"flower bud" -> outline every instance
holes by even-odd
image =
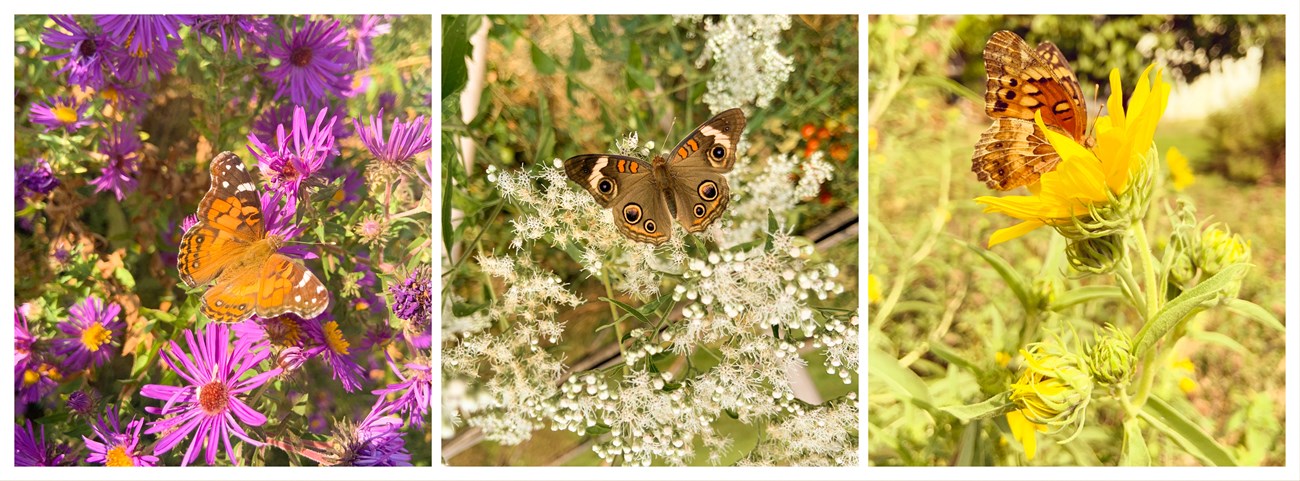
[[[1010,399],[1029,421],[1048,426],[1051,433],[1056,433],[1069,426],[1074,426],[1074,433],[1065,442],[1077,435],[1082,427],[1094,384],[1083,359],[1071,353],[1054,343],[1034,343],[1021,351],[1025,365],[1018,380],[1010,385]]]
[[[1127,334],[1107,323],[1105,334],[1099,337],[1088,349],[1086,361],[1089,370],[1095,381],[1104,386],[1115,387],[1126,385],[1131,380],[1136,360],[1131,351],[1131,339]]]
[[[1068,243],[1066,250],[1067,259],[1075,270],[1094,274],[1103,274],[1111,272],[1125,256],[1125,233],[1121,232],[1099,237],[1072,241]]]

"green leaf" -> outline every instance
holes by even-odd
[[[1122,466],[1150,466],[1151,462],[1150,455],[1139,424],[1139,419],[1135,417],[1126,420],[1123,424],[1124,436],[1122,444],[1121,458],[1119,464]]]
[[[1005,259],[989,250],[969,243],[962,242],[965,246],[985,260],[998,273],[1027,312],[1033,309],[1027,280],[1008,263]]]
[[[1123,294],[1120,288],[1116,286],[1082,286],[1068,291],[1057,297],[1051,305],[1051,311],[1061,311],[1072,306],[1098,300],[1111,298],[1118,299],[1123,299]]]
[[[618,306],[644,323],[649,324],[649,320],[645,315],[635,308],[623,302],[605,297],[598,297],[598,299]]]
[[[1252,302],[1245,300],[1233,298],[1225,301],[1225,305],[1230,311],[1238,314],[1260,323],[1280,333],[1285,333],[1286,329],[1284,325],[1267,309]]]
[[[1152,395],[1143,407],[1140,414],[1144,420],[1167,435],[1186,451],[1208,465],[1219,466],[1238,466],[1237,462],[1229,450],[1215,441],[1210,435],[1166,402]]]
[[[940,343],[931,343],[928,348],[932,353],[951,364],[962,368],[974,374],[978,377],[983,376],[983,369],[971,361],[967,359],[960,353]]]
[[[1251,265],[1238,263],[1230,266],[1194,287],[1184,292],[1164,306],[1153,319],[1145,323],[1133,340],[1133,352],[1136,357],[1140,358],[1146,355],[1147,350],[1183,321],[1192,315],[1207,307],[1206,304],[1216,299],[1227,284],[1239,278]]]
[[[115,279],[123,286],[129,290],[134,289],[135,285],[135,281],[134,277],[130,271],[123,267],[119,267],[115,269],[114,274]]]
[[[569,70],[572,72],[580,72],[589,70],[592,66],[590,59],[585,55],[585,43],[580,35],[573,35],[572,52],[569,63]]]
[[[872,346],[869,350],[869,361],[870,368],[868,378],[869,384],[882,383],[899,396],[911,400],[920,406],[928,409],[933,406],[929,388],[917,374],[899,363],[898,359]]]
[[[974,404],[940,407],[940,410],[956,417],[964,423],[968,423],[975,420],[988,419],[1006,413],[1013,405],[1009,400],[1009,393],[1004,392],[982,402]]]
[[[599,435],[611,432],[611,427],[605,424],[597,423],[597,424],[590,426],[586,429],[586,433],[590,435]]]
[[[533,42],[530,46],[530,54],[532,62],[539,73],[543,75],[549,75],[553,74],[557,71],[558,65],[556,61],[550,56],[544,52]]]
[[[468,15],[466,16],[443,16],[442,40],[443,50],[441,58],[442,68],[442,85],[441,92],[444,99],[461,89],[467,83],[468,75],[468,67],[466,63],[466,59],[471,49],[467,26],[471,18],[482,21],[482,17],[478,15]]]

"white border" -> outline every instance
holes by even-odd
[[[1287,337],[1286,467],[1262,468],[1123,468],[1105,467],[1035,468],[872,467],[826,468],[550,468],[446,467],[437,462],[430,468],[216,468],[208,467],[135,469],[67,468],[13,468],[11,450],[0,451],[0,470],[6,479],[174,479],[262,478],[331,480],[384,478],[395,479],[696,479],[946,479],[1012,480],[1019,479],[1175,479],[1198,480],[1225,479],[1300,479],[1300,377],[1295,349],[1300,345],[1300,328],[1287,326]],[[1293,59],[1300,50],[1300,3],[1286,0],[1243,0],[1197,4],[1094,0],[1083,2],[1034,2],[938,0],[925,2],[802,0],[795,2],[762,0],[718,4],[713,13],[861,14],[859,34],[860,147],[866,145],[868,25],[866,14],[969,14],[982,13],[1067,14],[1096,13],[1131,14],[1150,13],[1287,14],[1286,48],[1293,58],[1287,65],[1287,133],[1288,185],[1297,186],[1297,120],[1300,112],[1300,63]],[[154,6],[138,1],[69,1],[41,3],[4,2],[0,26],[2,92],[12,91],[13,14],[42,13],[262,13],[266,14],[321,13],[519,14],[523,13],[592,14],[701,13],[699,0],[659,0],[652,2],[567,1],[554,3],[498,0],[457,1],[425,0],[418,2],[320,0],[304,3],[231,0],[211,3],[168,3]],[[0,157],[9,160],[6,168],[0,168],[0,183],[7,192],[0,195],[0,211],[12,211],[13,155],[13,117],[0,114],[0,127],[7,145],[0,146]],[[1294,319],[1300,310],[1299,267],[1294,261],[1286,269],[1287,283],[1292,286],[1286,307],[1287,317]],[[1300,199],[1291,188],[1286,193],[1288,226],[1300,225]],[[860,460],[867,463],[866,396],[860,418]],[[0,242],[6,252],[13,252],[13,223],[4,222]],[[434,27],[434,75],[440,79],[440,27]],[[0,446],[13,443],[13,424],[0,419]],[[866,244],[860,242],[859,282],[866,282]],[[1300,235],[1293,233],[1285,240],[1288,252],[1300,252]],[[13,412],[13,394],[0,395],[0,412]],[[0,295],[0,313],[14,310],[13,295]],[[0,360],[12,360],[12,343],[0,341]],[[859,164],[859,181],[865,195],[867,161],[864,155]],[[0,283],[12,291],[12,263],[0,276]],[[0,339],[12,339],[14,333],[8,322],[0,322]],[[12,386],[11,370],[0,368],[0,384]],[[435,198],[440,198],[441,169],[434,176]],[[6,112],[13,112],[13,96],[3,95]],[[432,156],[441,160],[441,142],[434,142]],[[441,397],[441,376],[435,376],[437,398]],[[440,239],[440,222],[434,222],[434,240]],[[860,328],[865,346],[867,315]],[[434,364],[440,365],[440,350],[434,350]],[[860,363],[868,371],[864,349]],[[435,442],[434,458],[441,458]],[[440,408],[433,414],[440,420]],[[862,224],[863,238],[868,225]]]

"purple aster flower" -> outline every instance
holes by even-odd
[[[67,71],[69,84],[95,88],[99,88],[103,83],[107,62],[104,50],[110,45],[108,36],[91,32],[82,27],[71,15],[50,15],[57,27],[47,29],[42,37],[43,43],[56,50],[63,50],[59,54],[43,57],[48,61],[66,60],[65,64],[57,71],[58,75]]]
[[[287,91],[291,100],[297,104],[307,104],[313,101],[323,100],[330,94],[341,97],[351,84],[347,71],[350,59],[347,50],[347,31],[341,27],[337,20],[309,20],[291,31],[287,39],[284,31],[280,31],[279,42],[267,46],[266,53],[270,58],[278,60],[280,64],[266,71],[266,78],[279,85],[275,97],[279,98]]]
[[[219,39],[224,53],[232,49],[236,52],[237,58],[242,59],[243,43],[249,42],[255,45],[264,45],[266,37],[273,27],[272,19],[268,17],[249,15],[194,15],[193,20],[193,26],[195,31],[202,35],[206,35]]]
[[[96,187],[96,192],[112,191],[119,202],[130,192],[136,188],[138,182],[134,176],[137,170],[137,153],[141,148],[141,143],[135,133],[135,126],[127,124],[116,124],[109,132],[108,136],[100,141],[100,153],[108,157],[106,165],[101,170],[101,176],[89,182]]]
[[[361,198],[360,191],[365,184],[365,180],[362,172],[352,168],[342,167],[326,168],[324,171],[327,177],[332,178],[342,178],[343,180],[339,189],[334,192],[329,204],[329,208],[334,211],[342,209],[360,200]]]
[[[410,323],[415,324],[417,328],[407,330],[413,332],[421,332],[423,327],[426,322],[431,324],[432,314],[431,306],[432,298],[431,292],[432,288],[431,272],[428,266],[421,266],[413,270],[403,282],[389,287],[394,296],[393,311],[397,317]]]
[[[17,212],[26,209],[27,200],[37,195],[48,194],[61,183],[54,175],[48,163],[42,158],[38,158],[34,165],[17,165],[15,169],[15,205]]]
[[[312,350],[318,351],[330,368],[332,378],[339,381],[347,392],[352,392],[360,388],[360,383],[365,377],[365,371],[353,358],[350,351],[351,345],[338,327],[338,323],[331,318],[327,312],[319,316],[313,321],[304,322],[304,325],[315,346]]]
[[[30,359],[20,378],[16,379],[17,388],[15,396],[15,402],[20,405],[40,402],[56,390],[63,377],[62,373],[58,366],[42,360]]]
[[[16,384],[16,388],[21,387],[24,380],[23,374],[28,370],[30,361],[32,360],[32,347],[35,342],[35,338],[30,332],[26,316],[20,312],[16,311],[14,328],[15,336],[15,366],[14,371]]]
[[[179,27],[184,23],[188,23],[192,20],[186,15],[94,15],[95,20],[115,45],[119,45],[129,52],[151,51],[161,47],[170,48],[169,41],[173,38],[179,38]]]
[[[30,420],[24,420],[25,426],[15,424],[14,466],[56,466],[65,465],[64,461],[68,451],[67,446],[59,444],[46,444],[45,427],[41,426],[39,439],[36,435]]]
[[[255,315],[246,320],[236,324],[232,328],[239,342],[250,344],[250,351],[255,352],[271,348],[280,349],[295,347],[303,348],[307,336],[304,332],[304,321],[296,315],[288,313],[269,318],[265,318]]]
[[[242,396],[281,372],[275,369],[247,377],[243,376],[269,356],[269,351],[250,352],[248,343],[237,342],[231,347],[228,327],[218,324],[208,324],[197,337],[192,330],[185,330],[188,354],[173,340],[163,350],[163,361],[186,384],[181,387],[151,384],[143,387],[139,393],[145,397],[165,401],[162,407],[146,407],[146,411],[163,417],[150,423],[147,434],[165,433],[154,448],[155,455],[170,451],[192,433],[193,439],[182,460],[183,466],[198,458],[199,451],[206,447],[205,462],[210,465],[215,463],[220,444],[224,444],[227,457],[233,464],[238,464],[230,440],[231,434],[254,446],[262,446],[261,442],[253,440],[240,425],[260,426],[266,422],[266,417],[243,402]]]
[[[122,308],[114,303],[105,303],[97,297],[92,295],[70,308],[70,317],[59,325],[59,329],[67,336],[53,340],[53,347],[56,355],[65,356],[65,370],[76,371],[89,367],[97,367],[104,364],[115,354],[114,337],[120,337],[126,323],[116,319]]]
[[[415,426],[423,426],[425,416],[431,409],[431,368],[427,359],[405,363],[405,372],[399,368],[389,359],[389,367],[401,381],[371,392],[376,395],[385,396],[389,394],[396,394],[396,398],[388,402],[394,412],[404,413]]]
[[[135,419],[128,423],[125,430],[121,428],[115,406],[109,406],[106,411],[107,417],[100,420],[91,428],[97,440],[82,436],[83,441],[90,452],[85,461],[112,467],[154,467],[159,460],[156,456],[142,453],[140,449],[143,419]]]
[[[46,102],[33,104],[29,109],[31,122],[47,126],[45,132],[58,128],[62,128],[69,132],[74,132],[80,128],[91,123],[90,119],[84,118],[85,112],[89,106],[89,103],[80,102],[68,96],[57,96],[46,100]]]
[[[418,154],[431,149],[432,124],[425,117],[420,116],[408,122],[403,122],[395,119],[387,140],[384,139],[383,124],[383,112],[381,109],[378,116],[371,116],[369,126],[363,128],[359,121],[353,120],[364,145],[381,165],[405,170],[404,165]]]
[[[330,117],[329,123],[324,125],[327,109],[322,108],[319,112],[314,124],[309,125],[304,110],[300,107],[295,108],[290,132],[286,134],[284,124],[278,125],[274,139],[275,148],[263,141],[254,134],[250,134],[248,149],[257,160],[266,184],[270,189],[296,198],[303,183],[321,170],[327,158],[338,153],[332,129],[337,120],[336,116]]]
[[[85,416],[90,415],[97,403],[98,396],[94,391],[78,390],[69,395],[65,405],[71,412]]]
[[[397,97],[396,93],[392,92],[383,92],[378,95],[377,102],[380,111],[391,111],[395,108]]]
[[[410,466],[411,457],[405,446],[405,442],[401,435],[402,419],[390,413],[392,407],[384,403],[380,399],[360,423],[354,425],[350,422],[342,422],[332,441],[333,452],[330,454],[334,465],[349,466]]]
[[[142,117],[145,110],[135,108],[144,104],[149,98],[148,94],[142,90],[120,82],[115,79],[110,79],[98,92],[103,99],[117,110],[134,113],[136,117]]]
[[[390,33],[392,27],[385,15],[360,15],[355,19],[354,24],[348,31],[348,42],[354,59],[353,68],[360,69],[369,66],[372,60],[373,38]]]
[[[179,39],[166,38],[149,48],[139,49],[130,49],[118,47],[109,50],[109,55],[112,61],[113,73],[124,82],[132,84],[158,79],[173,69],[177,56],[176,50],[180,48],[182,43]]]

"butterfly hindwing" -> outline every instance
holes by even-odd
[[[213,321],[221,323],[236,323],[248,318],[253,313],[257,298],[257,284],[246,281],[256,275],[256,270],[251,266],[241,266],[240,268],[225,271],[202,297],[200,308],[201,312]]]
[[[995,119],[992,126],[983,133],[975,148],[972,171],[991,188],[999,190],[1008,190],[1033,183],[1044,173],[1054,169],[1060,158],[1054,149],[1047,141],[1033,122],[1021,119],[1004,119]]]
[[[256,314],[262,317],[272,317],[290,312],[305,318],[312,318],[322,313],[329,304],[329,294],[323,283],[305,266],[281,254],[272,254],[260,269],[260,283],[257,291]]]

